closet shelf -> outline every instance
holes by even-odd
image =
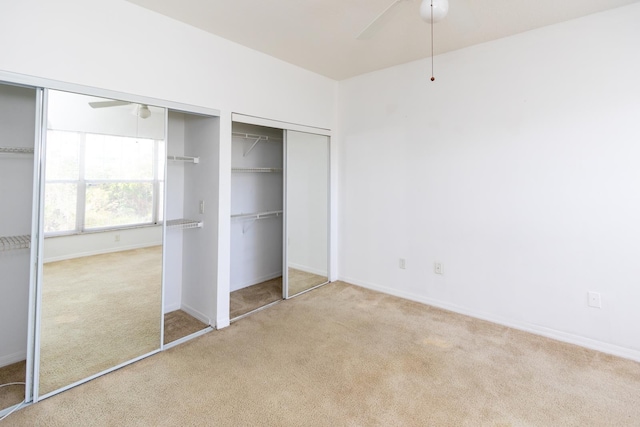
[[[35,153],[33,148],[15,147],[0,147],[0,153],[24,154],[31,154]]]
[[[250,173],[276,173],[281,172],[284,170],[281,168],[232,168],[232,172],[243,173],[245,172]]]
[[[254,140],[253,144],[251,146],[248,150],[243,153],[243,157],[245,157],[254,149],[258,142],[263,141],[267,142],[272,141],[282,141],[282,138],[275,137],[262,135],[233,132],[232,133],[232,138],[239,138],[243,139]]]
[[[272,217],[277,217],[283,214],[282,209],[277,211],[267,211],[254,213],[242,214],[232,214],[231,217],[233,219],[262,219]]]
[[[199,228],[203,227],[203,221],[198,221],[187,219],[175,219],[173,220],[167,220],[167,228],[178,229],[184,229]]]
[[[21,235],[19,236],[0,236],[0,252],[7,251],[22,249],[30,249],[31,235]]]
[[[171,155],[167,156],[167,159],[173,161],[181,161],[191,163],[195,163],[195,164],[199,163],[199,157],[178,156],[174,156]]]

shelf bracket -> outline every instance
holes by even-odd
[[[262,138],[262,137],[259,136],[251,146],[245,153],[244,151],[243,157],[246,157],[255,147]]]
[[[249,221],[245,221],[243,224],[242,229],[243,234],[246,234],[247,230],[248,232],[256,222],[257,220],[257,218],[253,218],[255,219]]]

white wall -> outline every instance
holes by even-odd
[[[231,111],[319,127],[331,128],[336,82],[186,25],[122,0],[25,0],[5,4],[0,18],[0,70],[30,75],[223,110]]]
[[[44,263],[76,258],[155,246],[162,244],[162,226],[145,226],[141,227],[122,229],[111,231],[97,232],[69,235],[50,237],[44,238]]]
[[[342,81],[339,86],[340,234],[340,277],[347,281],[624,356],[640,360],[640,212],[640,143],[640,56],[637,49],[640,38],[640,3],[621,8],[435,57],[436,82],[429,82],[430,62],[419,61]],[[587,290],[602,293],[602,309],[587,307]],[[444,276],[434,275],[433,262],[444,263]],[[406,258],[406,270],[399,269],[398,258]]]

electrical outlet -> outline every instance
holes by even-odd
[[[199,205],[199,210],[200,214],[204,214],[205,212],[205,205],[204,200],[200,200]]]
[[[114,237],[114,241],[117,242],[121,241],[120,240],[120,235],[118,234],[117,233]]]
[[[434,273],[436,274],[443,275],[443,264],[440,262],[435,262],[434,265]]]
[[[601,297],[600,293],[591,291],[589,291],[588,294],[588,306],[590,307],[597,308],[601,308],[602,306],[601,301]]]
[[[404,258],[400,258],[399,261],[399,268],[402,269],[406,269],[406,260]]]

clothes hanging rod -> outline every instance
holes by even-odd
[[[232,137],[236,137],[238,138],[256,140],[256,139],[260,140],[269,141],[282,141],[282,138],[280,137],[271,136],[255,134],[242,133],[236,132],[232,132]]]
[[[33,154],[34,152],[34,148],[16,147],[0,147],[0,153],[24,154]]]
[[[262,219],[272,217],[277,217],[283,214],[282,210],[277,211],[268,211],[255,213],[243,214],[235,214],[231,215],[231,219]]]
[[[199,163],[199,157],[178,156],[176,156],[170,155],[166,157],[168,158],[166,159],[173,161],[181,161],[195,163]]]
[[[7,251],[22,249],[30,249],[31,237],[30,235],[20,235],[18,236],[0,236],[0,252]]]
[[[176,229],[181,229],[202,228],[203,226],[203,221],[198,221],[187,219],[174,219],[172,220],[167,220],[167,228]]]
[[[232,132],[232,136],[234,137],[246,139],[255,140],[249,149],[243,153],[243,157],[246,157],[256,146],[260,141],[266,141],[264,142],[275,141],[277,140],[281,142],[282,138],[272,137],[263,135],[251,134]]]
[[[251,173],[253,172],[258,173],[276,173],[281,172],[284,170],[281,168],[232,168],[232,172],[244,173],[242,172]]]

